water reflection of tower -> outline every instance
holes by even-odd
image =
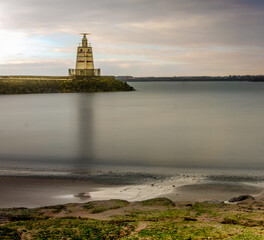
[[[87,168],[89,168],[92,162],[94,162],[95,158],[94,150],[94,135],[93,124],[94,120],[93,99],[94,95],[92,94],[78,94],[78,159],[76,162],[76,168],[79,170],[90,170]]]

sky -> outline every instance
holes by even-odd
[[[83,38],[78,34],[85,31],[93,34],[87,38],[93,47],[95,67],[101,69],[103,75],[162,76],[182,76],[207,75],[216,76],[258,74],[264,74],[264,0],[258,0],[99,0],[0,0],[0,75],[68,75],[68,68],[75,68],[76,48]]]

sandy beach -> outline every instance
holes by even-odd
[[[263,229],[264,191],[262,174],[251,173],[242,171],[234,173],[207,170],[207,174],[193,169],[185,170],[178,170],[174,174],[166,173],[131,171],[107,171],[97,170],[92,173],[82,172],[72,174],[60,172],[54,173],[26,171],[13,172],[0,176],[0,224],[0,238],[9,239],[14,236],[18,239],[74,239],[110,239],[109,236],[114,239],[179,239],[263,239],[264,233]]]
[[[0,203],[0,208],[21,207],[26,207],[30,208],[60,204],[71,203],[81,203],[89,201],[116,199],[126,200],[131,202],[144,200],[157,197],[166,197],[175,202],[184,201],[195,201],[199,202],[208,201],[226,201],[233,197],[246,194],[251,195],[260,200],[263,198],[264,189],[262,185],[263,181],[262,176],[244,176],[214,175],[206,176],[200,173],[191,174],[181,173],[173,175],[156,174],[133,172],[118,172],[106,171],[84,177],[68,176],[29,176],[25,175],[9,176],[0,176],[0,190],[1,194]]]

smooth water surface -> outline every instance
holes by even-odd
[[[218,167],[255,168],[260,169],[264,167],[264,83],[230,82],[185,82],[147,82],[143,83],[130,83],[137,91],[131,92],[75,94],[0,95],[0,167],[4,168],[15,167],[19,168],[48,169],[84,169],[92,164],[102,163],[111,165],[115,164],[119,165],[150,166],[198,167],[205,168]]]

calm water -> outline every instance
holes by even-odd
[[[220,167],[253,168],[259,169],[264,168],[264,83],[235,82],[229,83],[214,82],[184,83],[171,82],[167,83],[129,83],[138,90],[134,92],[108,93],[76,94],[52,94],[0,96],[0,168],[66,169],[86,169],[92,164],[97,164],[147,166],[199,167],[204,168]]]

